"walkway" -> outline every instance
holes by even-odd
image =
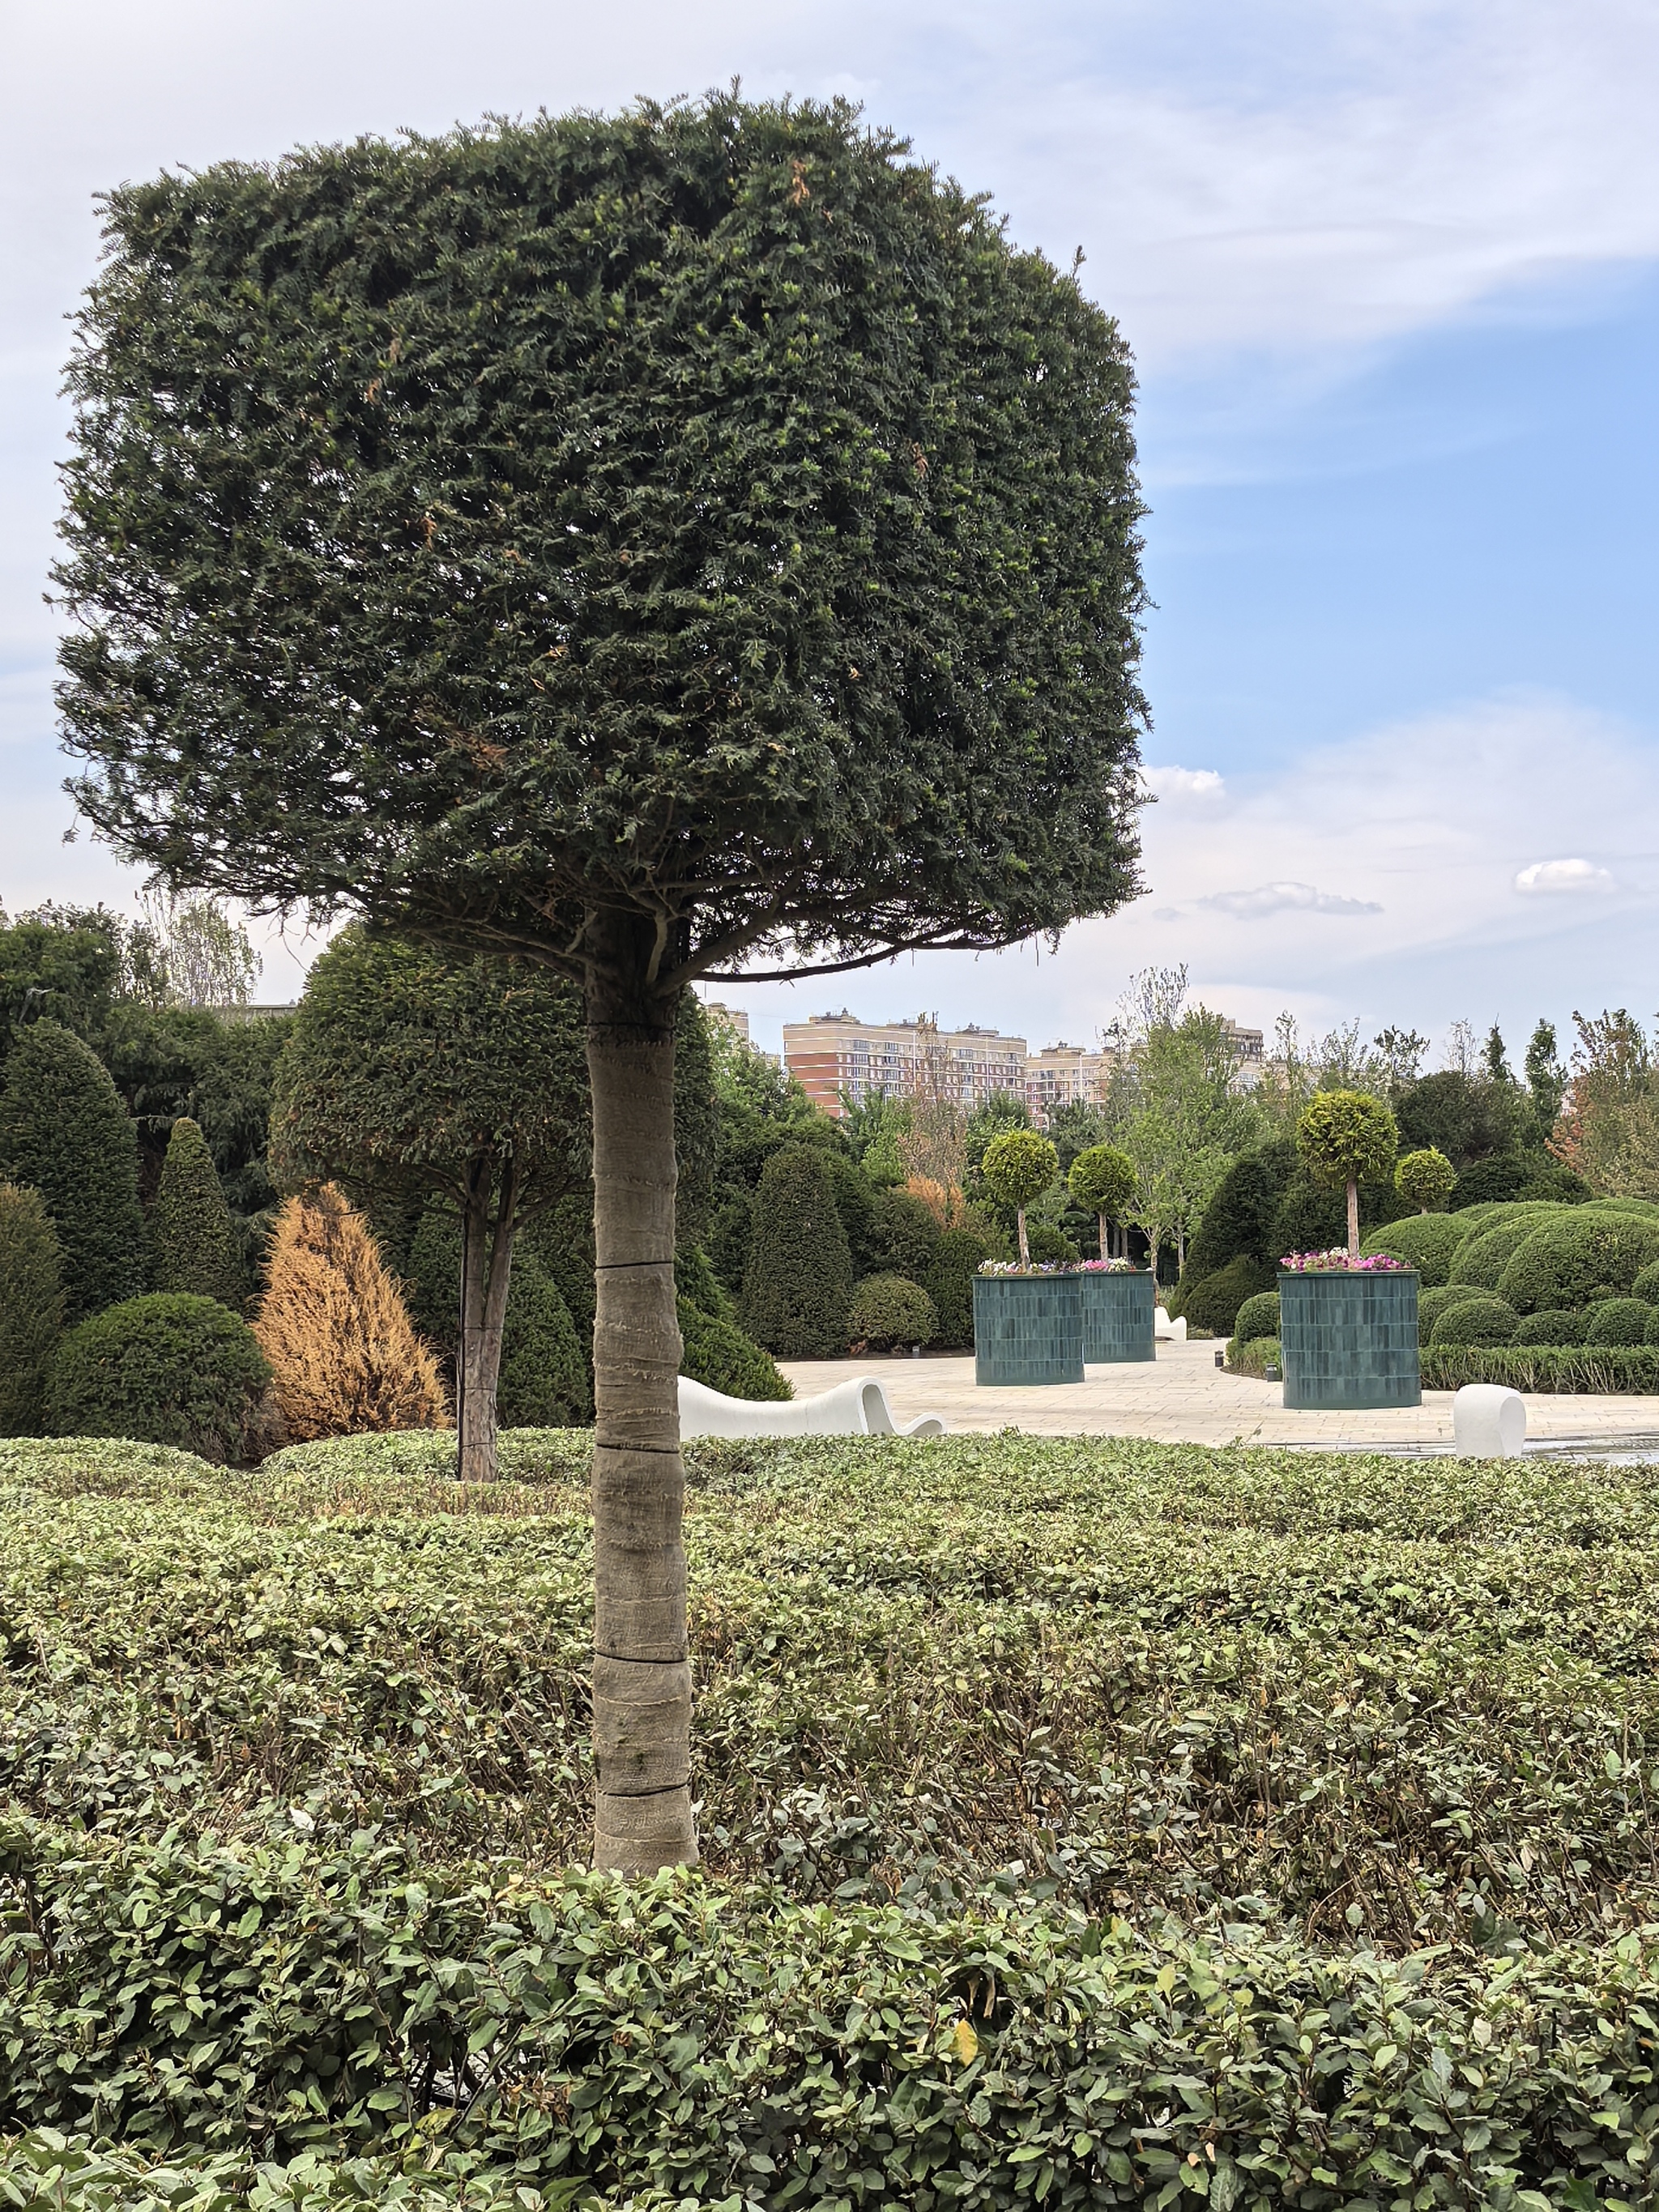
[[[882,1380],[896,1420],[937,1413],[951,1431],[988,1432],[1011,1426],[1029,1434],[1127,1434],[1170,1443],[1290,1444],[1329,1448],[1447,1449],[1452,1443],[1452,1393],[1426,1392],[1420,1407],[1358,1413],[1292,1412],[1283,1407],[1281,1386],[1222,1372],[1213,1364],[1218,1342],[1161,1343],[1155,1363],[1090,1367],[1081,1384],[1028,1389],[977,1389],[971,1356],[781,1363],[799,1396],[811,1395],[860,1374]],[[1527,1396],[1528,1444],[1561,1449],[1659,1448],[1659,1396]]]

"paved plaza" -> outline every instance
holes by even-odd
[[[1169,1443],[1297,1444],[1330,1448],[1446,1449],[1451,1447],[1453,1393],[1426,1392],[1420,1407],[1358,1413],[1285,1410],[1280,1385],[1223,1372],[1214,1365],[1218,1342],[1160,1343],[1156,1362],[1090,1367],[1081,1384],[1032,1388],[978,1389],[972,1356],[781,1363],[799,1396],[811,1396],[861,1374],[882,1380],[896,1421],[937,1413],[952,1431],[992,1431],[1011,1427],[1030,1434],[1127,1434]],[[1659,1449],[1659,1396],[1527,1396],[1528,1446],[1577,1450]]]

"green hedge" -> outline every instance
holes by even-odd
[[[682,1338],[682,1374],[728,1396],[755,1401],[785,1401],[793,1397],[793,1387],[780,1371],[774,1359],[733,1322],[701,1309],[683,1297],[677,1299],[677,1315]]]
[[[1497,1296],[1472,1290],[1466,1295],[1452,1295],[1434,1320],[1429,1340],[1431,1344],[1480,1346],[1508,1344],[1514,1336],[1518,1318],[1512,1308]]]
[[[1510,1257],[1550,1216],[1547,1210],[1505,1206],[1503,1215],[1494,1222],[1471,1233],[1455,1255],[1447,1280],[1454,1285],[1463,1285],[1496,1292]]]
[[[65,1335],[54,1358],[49,1389],[49,1424],[61,1436],[115,1437],[170,1444],[217,1460],[240,1456],[271,1371],[248,1325],[215,1298],[187,1293],[152,1293],[106,1309]]]
[[[1424,1291],[1446,1284],[1453,1259],[1468,1233],[1467,1223],[1460,1214],[1420,1214],[1397,1221],[1362,1241],[1362,1252],[1366,1255],[1385,1253],[1418,1268]]]
[[[1172,1310],[1185,1316],[1190,1327],[1219,1336],[1230,1336],[1236,1331],[1240,1310],[1255,1296],[1272,1292],[1276,1275],[1243,1254],[1216,1272],[1199,1279],[1182,1292]]]
[[[938,1316],[931,1300],[919,1285],[902,1275],[888,1274],[866,1277],[857,1287],[849,1316],[849,1337],[879,1350],[902,1349],[931,1344],[938,1334]]]
[[[1643,1268],[1659,1258],[1659,1221],[1652,1214],[1589,1206],[1566,1210],[1546,1221],[1519,1245],[1507,1262],[1497,1285],[1498,1292],[1519,1311],[1584,1309],[1607,1297],[1628,1295]]]
[[[1279,1291],[1270,1289],[1255,1294],[1243,1302],[1235,1316],[1234,1334],[1242,1345],[1268,1337],[1278,1338],[1280,1323],[1280,1303]]]
[[[1455,1390],[1469,1382],[1497,1382],[1528,1394],[1659,1395],[1659,1346],[1593,1349],[1583,1346],[1514,1343],[1491,1348],[1432,1345],[1422,1355],[1422,1382],[1425,1389]]]
[[[1584,1334],[1579,1340],[1588,1346],[1600,1348],[1640,1346],[1648,1340],[1648,1330],[1656,1319],[1656,1307],[1646,1302],[1632,1297],[1608,1298],[1592,1306],[1583,1316]]]

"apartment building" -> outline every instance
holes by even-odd
[[[747,1043],[750,1042],[750,1017],[747,1010],[729,1007],[721,1002],[702,1001],[703,1014],[710,1020],[719,1024]]]
[[[845,1009],[783,1026],[785,1065],[816,1104],[832,1116],[841,1117],[847,1100],[860,1105],[879,1095],[903,1097],[937,1085],[961,1100],[969,1111],[996,1092],[1024,1096],[1027,1041],[975,1025],[949,1032],[915,1020],[885,1024],[865,1024]]]
[[[1092,1103],[1100,1098],[1115,1056],[1098,1049],[1069,1044],[1062,1041],[1028,1056],[1023,1089],[1035,1121],[1042,1127],[1054,1109],[1080,1101]]]

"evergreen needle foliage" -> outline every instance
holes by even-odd
[[[187,1116],[174,1122],[150,1219],[157,1285],[161,1291],[190,1292],[211,1297],[240,1312],[245,1294],[236,1233],[213,1160],[199,1126]]]
[[[386,1270],[367,1224],[335,1186],[325,1184],[318,1192],[288,1200],[277,1218],[255,1331],[272,1371],[274,1401],[284,1431],[294,1440],[434,1426],[445,1419],[444,1393],[434,1354],[416,1334],[397,1284]]]
[[[271,1372],[247,1324],[215,1299],[187,1293],[155,1292],[103,1310],[64,1336],[54,1361],[50,1389],[51,1424],[58,1435],[130,1438],[178,1446],[217,1461],[244,1457],[257,1425],[257,1410]]]
[[[0,1182],[0,1436],[25,1436],[37,1433],[43,1419],[48,1376],[62,1328],[64,1306],[59,1247],[53,1226],[37,1190]]]
[[[38,1189],[56,1228],[62,1255],[66,1317],[72,1323],[144,1290],[149,1279],[149,1247],[139,1203],[136,1133],[106,1071],[87,1044],[56,1023],[43,1018],[21,1032],[10,1047],[0,1103],[0,1176]]]
[[[797,1146],[775,1154],[763,1171],[756,1196],[751,1237],[741,1298],[744,1327],[760,1346],[781,1358],[833,1358],[846,1352],[853,1275],[849,1246],[836,1203],[834,1177],[822,1151]]]
[[[1425,1214],[1445,1209],[1459,1179],[1450,1160],[1435,1147],[1425,1147],[1402,1155],[1395,1170],[1395,1184],[1402,1197],[1419,1207],[1420,1212]]]

